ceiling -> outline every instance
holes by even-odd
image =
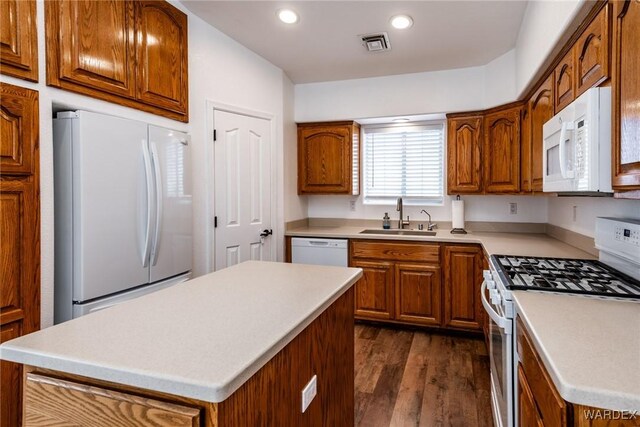
[[[302,83],[339,80],[450,69],[484,65],[514,47],[526,5],[526,1],[343,1],[186,1],[181,2],[191,11],[221,31],[284,70],[294,83]],[[391,51],[372,53],[366,52],[357,35],[386,31],[390,36]],[[394,29],[389,22],[390,17],[397,14],[409,14],[414,20],[414,26],[405,30]],[[276,12],[282,8],[294,9],[300,16],[299,23],[288,25],[277,20]]]

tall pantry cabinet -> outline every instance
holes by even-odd
[[[40,214],[39,191],[39,123],[38,92],[4,83],[0,83],[0,196],[0,280],[0,343],[40,329]],[[0,360],[0,426],[21,426],[22,365]]]

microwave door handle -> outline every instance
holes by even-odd
[[[489,315],[491,319],[495,322],[500,329],[507,329],[509,319],[501,316],[495,311],[491,305],[486,299],[486,288],[487,286],[486,281],[483,281],[481,288],[481,300],[484,307],[486,311]]]
[[[573,130],[573,122],[563,122],[561,128],[560,139],[559,144],[559,155],[560,171],[562,178],[573,178],[573,171],[568,171],[566,163],[566,146],[565,142],[567,138],[567,132]],[[572,142],[573,135],[568,139]]]

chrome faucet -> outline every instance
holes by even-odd
[[[432,223],[431,218],[431,216],[425,209],[421,210],[421,213],[425,213],[428,217],[428,221],[427,228],[428,231],[432,231],[433,229],[437,228],[437,224],[436,223]]]
[[[409,217],[408,215],[406,220],[403,220],[403,202],[402,197],[398,197],[397,199],[397,203],[396,210],[399,211],[399,215],[398,228],[400,229],[404,229],[405,227],[410,225]]]

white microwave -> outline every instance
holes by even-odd
[[[611,89],[606,87],[589,89],[545,124],[543,128],[543,192],[550,192],[571,193],[569,192],[591,193],[595,192],[608,193],[612,192],[611,181]]]

